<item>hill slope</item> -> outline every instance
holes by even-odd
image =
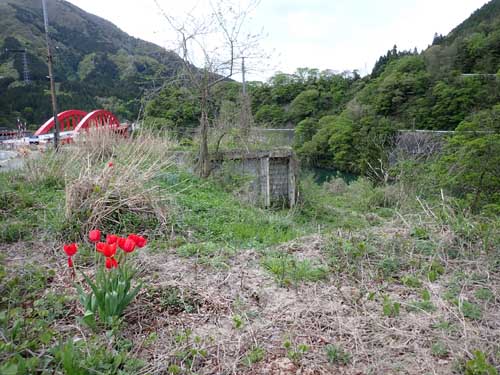
[[[59,91],[59,105],[61,109],[75,108],[90,110],[99,107],[105,107],[114,111],[123,118],[133,118],[139,108],[142,89],[151,86],[154,78],[172,75],[181,62],[177,55],[151,43],[131,37],[111,23],[101,18],[88,13],[63,0],[47,0],[51,37],[53,43],[55,75]],[[40,2],[35,0],[0,0],[0,45],[1,49],[0,62],[0,127],[11,125],[16,117],[20,117],[31,123],[38,124],[51,115],[48,92],[45,42],[44,35],[43,16]],[[23,84],[23,54],[8,51],[27,49],[28,66],[32,85]]]
[[[363,78],[354,74],[333,76],[326,71],[322,72],[312,69],[300,69],[293,75],[277,75],[266,84],[259,85],[252,91],[255,117],[256,121],[278,127],[291,123],[296,129],[296,148],[302,158],[317,166],[327,167],[355,173],[364,173],[385,159],[385,149],[389,147],[392,134],[399,129],[454,130],[463,122],[476,114],[492,110],[500,101],[500,81],[498,72],[500,67],[500,0],[492,0],[474,13],[445,37],[439,35],[425,51],[398,51],[396,45],[378,60],[371,75]],[[335,100],[340,95],[341,100]]]

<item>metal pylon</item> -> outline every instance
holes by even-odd
[[[30,76],[30,74],[28,64],[27,51],[25,48],[23,55],[23,73],[24,83],[28,85],[31,83]]]

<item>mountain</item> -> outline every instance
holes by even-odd
[[[181,64],[181,59],[175,54],[156,45],[130,36],[108,21],[84,11],[70,3],[63,0],[47,0],[50,30],[54,60],[54,74],[57,84],[59,110],[74,108],[88,110],[104,107],[113,111],[123,119],[134,119],[139,110],[143,91],[154,86],[158,81],[174,74]],[[0,0],[0,109],[0,127],[8,127],[13,125],[16,118],[21,118],[33,125],[38,125],[51,116],[50,97],[48,91],[45,38],[42,8],[40,0]],[[13,50],[26,50],[27,67],[31,84],[24,83],[24,54]]]
[[[456,70],[464,74],[478,73],[485,74],[496,74],[500,67],[500,1],[493,0],[474,12],[471,16],[455,28],[446,36],[435,39],[432,46],[425,51],[425,55],[433,70],[443,73],[447,70]]]

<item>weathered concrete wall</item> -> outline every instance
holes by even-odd
[[[296,184],[298,169],[298,165],[294,153],[290,150],[276,150],[272,151],[246,152],[240,152],[236,151],[221,153],[212,158],[214,169],[213,173],[218,174],[226,173],[229,174],[234,173],[248,177],[248,188],[246,192],[246,198],[253,203],[267,207],[275,205],[282,205],[290,207],[294,206],[296,202],[296,193],[297,189]]]
[[[297,177],[299,165],[292,149],[277,149],[270,151],[258,151],[254,152],[236,151],[221,152],[211,157],[212,169],[212,174],[228,184],[244,182],[240,195],[245,200],[251,203],[265,207],[276,206],[285,206],[292,207],[296,204],[297,192]],[[174,152],[171,157],[174,163],[183,165],[192,170],[195,158],[193,152]]]

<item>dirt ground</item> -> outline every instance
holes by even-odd
[[[261,253],[253,250],[243,250],[228,259],[227,267],[213,267],[201,265],[193,258],[179,257],[174,250],[151,252],[146,248],[136,253],[145,287],[126,313],[124,334],[135,344],[131,354],[147,361],[148,365],[140,374],[167,374],[173,364],[197,374],[415,374],[451,374],[457,359],[467,357],[477,348],[498,348],[500,341],[500,322],[498,306],[500,286],[499,275],[490,274],[489,287],[495,293],[494,302],[484,306],[481,320],[467,320],[453,305],[443,298],[443,291],[447,282],[446,276],[433,283],[425,281],[424,286],[430,292],[435,311],[406,311],[405,306],[411,301],[417,299],[419,294],[397,283],[378,282],[356,283],[332,274],[327,280],[282,288],[260,264]],[[69,276],[62,257],[55,244],[36,247],[32,242],[1,247],[12,272],[27,262],[49,265],[60,264],[50,287],[62,293],[77,293],[68,284]],[[292,253],[299,259],[313,259],[324,263],[324,239],[318,235],[302,238],[280,246],[280,250]],[[381,297],[370,292],[381,291],[401,302],[401,313],[396,317],[383,316]],[[325,349],[328,344],[336,345],[351,354],[348,363],[329,362]],[[246,356],[255,347],[261,348],[261,355],[254,364],[245,363]],[[438,341],[447,348],[446,353],[437,356],[430,348]],[[452,267],[473,269],[478,265],[458,263]],[[60,330],[74,330],[74,325],[61,323]],[[437,329],[436,325],[447,321],[449,329]],[[75,300],[75,314],[81,313],[79,305]],[[463,289],[460,296],[467,296],[468,291]]]

